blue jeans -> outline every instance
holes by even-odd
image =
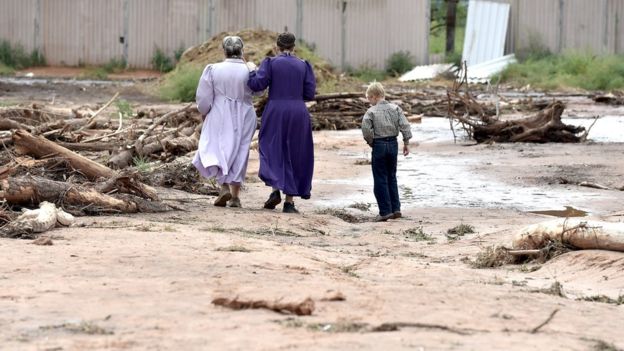
[[[382,138],[374,139],[372,151],[372,169],[374,180],[374,192],[379,210],[379,215],[384,216],[400,211],[400,205],[396,175],[397,167],[398,144],[395,136],[394,138]]]

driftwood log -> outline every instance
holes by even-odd
[[[600,103],[614,105],[624,105],[624,93],[622,92],[614,92],[616,93],[611,93],[603,95],[597,95],[592,98],[595,102]]]
[[[124,213],[149,212],[163,212],[171,209],[167,206],[158,202],[148,201],[137,196],[111,195],[104,194],[92,187],[50,180],[42,177],[23,176],[19,177],[11,177],[0,181],[0,199],[4,199],[9,204],[33,207],[44,201],[60,204],[64,208],[75,214]],[[106,183],[104,183],[103,190],[107,189]]]
[[[501,119],[487,111],[486,107],[481,104],[473,97],[468,88],[466,74],[462,80],[454,83],[453,88],[447,91],[448,107],[447,114],[454,132],[453,122],[459,123],[469,137],[479,143],[490,142],[527,142],[538,143],[555,142],[576,143],[585,141],[590,128],[586,129],[581,126],[566,125],[560,120],[566,105],[559,101],[552,102],[544,109],[538,112],[533,116],[517,119]],[[457,105],[465,107],[461,110],[456,109]]]
[[[231,299],[220,297],[212,300],[213,305],[221,306],[236,310],[249,309],[266,309],[280,313],[289,313],[301,316],[311,315],[315,308],[314,301],[309,297],[299,303],[292,303],[274,302],[263,300],[240,300],[237,298]]]
[[[7,225],[0,227],[0,237],[17,238],[35,238],[38,234],[49,230],[57,225],[70,226],[74,221],[74,217],[70,214],[66,213],[62,208],[58,208],[53,204],[45,201],[40,204],[38,209],[34,210],[26,210],[18,217]]]
[[[553,242],[557,242],[567,246],[579,249],[599,249],[624,252],[624,223],[617,223],[576,219],[558,219],[532,225],[522,229],[515,235],[512,246],[514,250],[539,250],[547,246]]]
[[[13,138],[14,142],[17,148],[24,152],[40,158],[55,157],[60,157],[66,160],[73,169],[82,173],[88,178],[92,180],[97,180],[102,178],[107,179],[115,178],[118,174],[111,169],[44,138],[40,136],[34,136],[23,130],[14,131]],[[157,193],[155,189],[144,184],[137,183],[135,192],[143,196],[153,200],[158,199]]]

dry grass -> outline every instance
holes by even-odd
[[[40,329],[45,330],[52,330],[59,329],[78,334],[97,335],[111,335],[114,333],[109,330],[99,326],[91,322],[83,321],[79,323],[66,323],[58,325],[44,326],[40,327]]]
[[[369,221],[369,218],[362,216],[355,215],[348,212],[344,209],[330,208],[315,211],[318,214],[325,214],[333,216],[341,219],[346,222],[351,223],[361,223]]]
[[[448,240],[452,241],[458,239],[466,234],[471,234],[475,233],[475,229],[474,226],[466,224],[461,223],[461,224],[447,230],[446,236]]]
[[[349,205],[348,208],[354,208],[363,211],[369,211],[372,204],[360,202],[356,202],[356,203]]]
[[[556,296],[565,298],[566,296],[563,291],[563,287],[561,283],[557,281],[553,282],[550,287],[533,291],[533,292],[537,292]]]
[[[247,253],[251,252],[251,250],[239,245],[231,245],[233,246],[221,247],[218,248],[214,251],[229,252],[240,252]]]
[[[264,235],[277,236],[295,237],[299,237],[303,236],[299,234],[287,229],[282,229],[276,226],[274,227],[266,227],[258,229],[254,231],[249,232],[256,235],[261,235],[266,236]]]
[[[412,228],[405,230],[401,232],[404,237],[409,240],[418,242],[423,241],[430,243],[434,243],[435,239],[432,235],[425,233],[422,226]]]
[[[477,255],[476,259],[470,264],[475,268],[493,268],[502,266],[514,262],[514,257],[509,254],[507,249],[501,246],[489,246],[482,249]]]
[[[613,299],[605,295],[596,295],[594,296],[588,296],[580,298],[578,300],[604,303],[618,305],[623,305],[624,303],[624,295],[620,295],[617,299]]]

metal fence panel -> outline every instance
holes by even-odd
[[[286,28],[289,31],[294,33],[296,28],[297,10],[297,0],[265,0],[257,3],[256,8],[255,25],[265,29],[277,32],[283,32]]]
[[[562,12],[563,16],[562,41],[561,50],[568,50],[572,49],[580,51],[585,51],[597,53],[605,53],[609,51],[607,47],[608,29],[608,0],[578,1],[567,1],[563,2],[563,8]]]
[[[614,33],[614,37],[613,41],[614,49],[615,53],[624,54],[624,0],[614,0],[616,10],[614,12],[616,17],[613,19]]]
[[[42,26],[43,52],[48,63],[52,65],[77,65],[82,63],[80,55],[82,51],[81,44],[83,40],[84,32],[82,29],[82,24],[84,3],[70,0],[58,0],[54,1],[44,1],[42,4]]]
[[[341,14],[340,1],[336,0],[318,0],[314,1],[303,1],[302,38],[310,45],[315,48],[317,53],[326,59],[335,66],[339,66],[341,58],[341,36],[340,32],[341,20]]]
[[[581,51],[587,51],[598,54],[622,53],[624,44],[624,24],[621,19],[624,14],[624,0],[594,0],[590,1],[568,0],[494,0],[508,3],[512,5],[508,51],[516,51],[541,44],[553,52],[563,52],[568,50]]]
[[[163,49],[166,44],[167,16],[168,5],[166,1],[142,0],[131,0],[128,5],[128,16],[131,20],[128,21],[128,64],[134,67],[149,67],[152,56],[156,47]]]
[[[505,47],[505,42],[509,18],[510,6],[509,4],[475,0],[471,0],[469,6],[468,11],[467,24],[465,34],[462,60],[467,62],[467,65],[470,66],[495,59],[503,56]]]
[[[97,0],[83,0],[82,5],[79,23],[80,40],[78,44],[80,49],[78,56],[79,60],[86,63],[100,65],[108,62],[112,59],[122,60],[123,54],[123,45],[120,41],[120,37],[123,37],[123,0],[109,0],[105,1]],[[67,20],[73,17],[67,16]]]
[[[35,29],[37,25],[37,10],[37,0],[23,0],[19,1],[11,0],[0,0],[0,39],[4,39],[9,41],[13,44],[21,44],[26,51],[30,52],[36,48],[36,33]]]

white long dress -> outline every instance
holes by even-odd
[[[208,65],[201,76],[196,95],[196,99],[199,111],[205,118],[202,129],[197,152],[192,162],[202,176],[209,178],[216,178],[218,183],[240,184],[244,182],[247,167],[250,143],[256,128],[256,116],[252,101],[252,92],[247,86],[249,71],[244,62],[239,59],[227,59],[220,63]]]

